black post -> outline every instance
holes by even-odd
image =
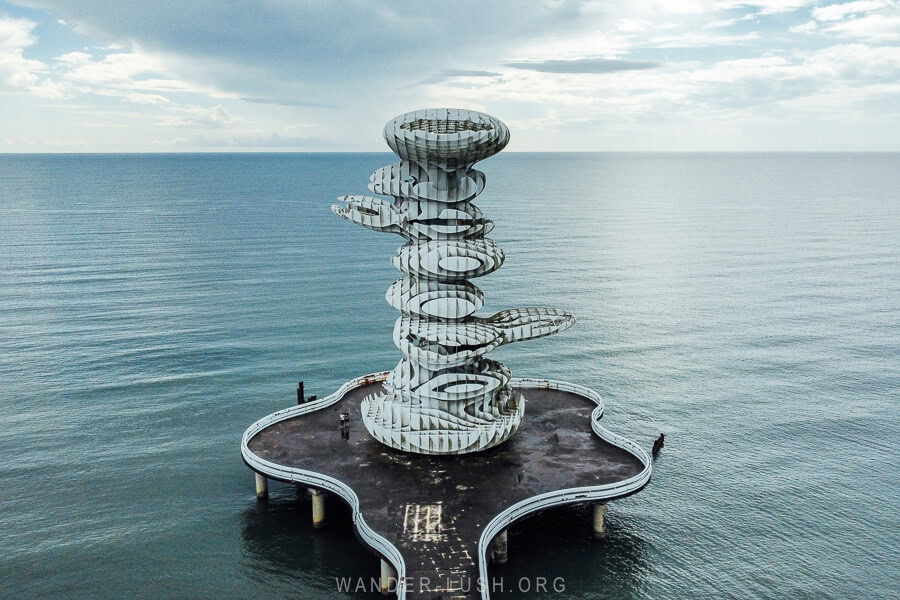
[[[304,381],[299,381],[297,389],[297,405],[304,403]]]

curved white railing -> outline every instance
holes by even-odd
[[[534,496],[515,504],[494,517],[483,530],[478,542],[479,562],[479,577],[486,583],[488,547],[494,537],[518,519],[533,512],[549,507],[582,502],[608,500],[636,492],[646,485],[651,475],[650,455],[635,443],[600,426],[599,422],[603,414],[603,400],[595,391],[580,385],[560,381],[528,378],[512,378],[513,387],[555,389],[586,397],[598,405],[591,413],[591,427],[595,434],[605,441],[629,452],[638,458],[645,467],[640,473],[626,480],[604,485],[565,489]],[[313,471],[283,466],[261,458],[249,450],[248,443],[260,431],[279,422],[322,409],[338,402],[351,390],[364,385],[384,381],[391,371],[385,371],[352,379],[328,396],[313,402],[309,402],[272,413],[251,425],[242,436],[241,455],[250,468],[259,473],[279,480],[299,483],[332,492],[345,500],[351,507],[353,521],[361,538],[393,565],[397,575],[397,598],[403,600],[406,596],[406,568],[404,559],[396,547],[369,527],[361,513],[358,496],[350,487],[339,480]],[[488,600],[490,585],[481,585],[482,600]]]
[[[555,506],[584,502],[592,502],[608,500],[636,492],[643,488],[650,480],[652,470],[650,456],[645,450],[633,442],[602,427],[599,422],[602,417],[604,407],[602,398],[595,391],[580,385],[560,381],[525,378],[513,378],[511,384],[521,388],[539,388],[554,389],[574,393],[587,398],[596,403],[597,407],[591,412],[591,427],[595,434],[606,442],[623,449],[634,455],[644,465],[642,471],[629,479],[604,485],[565,489],[544,493],[519,502],[498,514],[485,527],[479,539],[478,549],[479,555],[479,576],[482,582],[481,595],[483,600],[488,600],[490,585],[487,581],[487,559],[489,546],[495,536],[508,527],[516,520],[536,511]]]
[[[281,410],[264,417],[253,424],[243,433],[241,445],[241,453],[244,460],[254,471],[280,480],[300,483],[329,491],[344,499],[351,506],[353,522],[361,538],[393,565],[397,573],[397,599],[405,599],[405,588],[406,568],[404,559],[395,546],[373,530],[366,522],[360,510],[359,500],[354,490],[339,480],[313,471],[283,466],[261,458],[249,450],[248,443],[258,433],[264,429],[279,422],[316,411],[336,403],[349,391],[361,386],[386,380],[390,370],[352,379],[341,386],[338,390],[322,399]]]

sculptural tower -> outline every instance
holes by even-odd
[[[509,130],[500,120],[479,112],[450,109],[430,109],[407,113],[390,120],[384,128],[384,138],[401,161],[378,169],[370,177],[369,190],[393,199],[346,195],[332,209],[339,216],[372,230],[401,234],[407,242],[390,261],[403,274],[387,291],[386,301],[402,313],[394,326],[393,340],[404,356],[385,381],[384,391],[367,396],[360,405],[363,421],[370,434],[382,443],[401,450],[427,454],[457,454],[486,449],[506,441],[518,427],[524,414],[525,398],[510,389],[510,369],[484,356],[499,345],[549,335],[565,329],[575,323],[571,313],[551,308],[508,309],[484,318],[474,315],[485,304],[482,292],[468,280],[494,272],[503,264],[504,252],[486,236],[494,226],[471,201],[484,190],[486,176],[472,165],[501,151],[509,143]]]

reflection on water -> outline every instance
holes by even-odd
[[[368,581],[379,576],[379,558],[364,548],[363,544],[355,535],[350,508],[333,495],[326,496],[326,526],[320,529],[312,528],[312,503],[306,488],[270,481],[270,495],[267,500],[259,501],[244,510],[241,515],[241,530],[244,551],[249,561],[244,565],[245,577],[258,581],[261,586],[271,586],[273,582],[294,585],[303,598],[329,598],[338,593],[336,579],[349,578],[355,582],[360,579]],[[379,592],[360,591],[342,595],[351,598],[381,598]]]
[[[640,525],[634,516],[615,509],[629,500],[614,503],[607,516],[607,538],[595,540],[592,534],[592,507],[588,505],[565,506],[546,510],[516,523],[509,531],[510,561],[505,565],[491,565],[489,569],[493,598],[545,597],[550,598],[569,598],[574,588],[580,596],[587,589],[598,598],[639,598],[650,570],[647,542],[639,533]],[[270,481],[270,498],[247,507],[240,516],[244,550],[249,560],[244,566],[245,576],[265,586],[294,585],[303,586],[304,597],[317,598],[336,594],[336,578],[353,581],[352,590],[361,579],[369,586],[372,577],[378,578],[379,559],[364,549],[363,542],[355,536],[349,507],[334,496],[328,496],[326,528],[314,529],[311,522],[311,501],[305,488]],[[351,591],[348,597],[381,598],[377,591]]]
[[[592,534],[592,508],[589,504],[553,508],[518,522],[509,531],[509,562],[505,565],[490,565],[489,572],[492,579],[502,578],[502,590],[495,587],[491,598],[570,598],[574,596],[586,598],[620,599],[640,597],[650,573],[648,542],[640,534],[642,526],[635,517],[616,509],[629,501],[627,499],[611,504],[607,516],[607,536],[601,540],[594,540]],[[537,588],[541,581],[546,583],[546,591]]]

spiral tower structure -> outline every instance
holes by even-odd
[[[407,241],[390,260],[403,275],[387,289],[386,301],[402,313],[394,325],[393,340],[404,356],[384,383],[384,391],[367,396],[360,407],[366,430],[379,441],[395,449],[426,454],[460,454],[486,449],[506,441],[516,430],[524,416],[525,398],[510,388],[510,369],[485,355],[502,344],[545,336],[567,329],[575,320],[568,312],[550,308],[508,309],[486,317],[475,315],[484,305],[484,293],[468,280],[495,272],[504,262],[504,252],[486,236],[494,226],[472,202],[483,191],[486,178],[473,164],[500,152],[510,140],[509,130],[500,120],[480,112],[452,109],[430,109],[406,113],[390,120],[384,128],[384,139],[401,161],[376,170],[369,178],[369,190],[392,199],[364,196],[345,196],[331,209],[338,215],[365,228],[402,235]]]

